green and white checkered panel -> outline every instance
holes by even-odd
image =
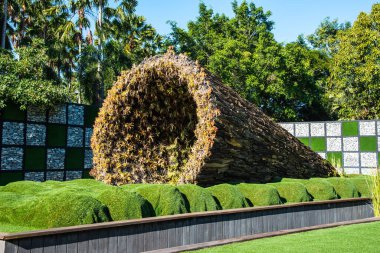
[[[343,169],[346,174],[372,174],[379,165],[380,141],[380,121],[372,120],[367,121],[350,121],[328,122],[306,122],[284,123],[280,123],[281,126],[322,157],[330,161],[335,166]]]
[[[1,111],[0,120],[1,139],[0,158],[0,185],[17,180],[32,180],[36,181],[55,180],[66,180],[87,177],[92,166],[92,152],[90,148],[90,140],[92,133],[93,124],[98,112],[98,108],[96,107],[74,104],[65,104],[48,111],[34,107],[30,107],[25,111],[20,110],[17,106],[11,105]]]

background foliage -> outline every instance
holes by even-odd
[[[34,77],[42,86],[46,86],[44,80],[55,78],[56,83],[60,85],[61,93],[67,92],[69,99],[73,102],[96,104],[100,104],[105,95],[104,91],[111,87],[116,78],[120,74],[121,70],[130,68],[133,64],[141,61],[144,57],[152,55],[157,52],[161,42],[161,38],[152,26],[146,23],[145,18],[134,13],[138,2],[134,0],[127,0],[117,1],[114,8],[110,7],[107,1],[76,0],[64,1],[47,0],[42,2],[30,0],[1,0],[0,5],[0,18],[2,25],[6,23],[7,30],[1,30],[1,41],[5,40],[5,48],[14,54],[1,54],[2,61],[7,61],[13,57],[15,61],[24,61],[39,67],[42,61],[50,71]],[[33,54],[21,53],[35,47],[44,47],[42,58],[38,59]],[[30,87],[25,87],[24,94],[30,96],[33,101],[33,83]],[[38,90],[48,97],[50,88],[46,87],[46,95],[43,90]],[[16,69],[12,74],[22,79]],[[34,42],[35,40],[41,41],[37,46]],[[17,103],[25,104],[20,98]],[[57,102],[52,98],[51,103]],[[4,9],[6,2],[7,10]]]
[[[18,103],[23,109],[28,105],[33,105],[48,106],[52,104],[61,103],[67,101],[67,93],[66,91],[59,82],[57,77],[50,67],[46,65],[47,59],[46,50],[41,43],[37,42],[31,47],[21,47],[16,51],[19,56],[19,60],[15,59],[10,52],[3,50],[0,51],[0,72],[1,76],[0,81],[0,108],[2,108],[8,103]]]
[[[380,117],[380,66],[379,62],[380,58],[380,50],[379,46],[380,40],[380,4],[373,5],[371,13],[361,13],[351,28],[342,33],[338,34],[337,38],[339,41],[337,52],[333,55],[331,67],[331,73],[328,91],[329,98],[332,99],[333,109],[338,112],[339,118],[352,119],[358,118],[363,119],[376,119]]]
[[[0,0],[0,25],[1,43],[11,54],[1,53],[1,61],[6,62],[13,57],[15,62],[20,60],[36,66],[41,64],[32,62],[37,58],[25,59],[31,55],[22,52],[24,47],[44,48],[44,55],[39,59],[44,59],[45,70],[35,77],[44,88],[38,92],[44,94],[35,99],[33,83],[18,85],[18,89],[24,89],[23,94],[31,97],[28,102],[22,100],[19,95],[12,99],[24,105],[34,100],[36,104],[53,96],[52,103],[62,100],[62,94],[66,93],[66,100],[91,104],[100,104],[106,93],[121,72],[140,62],[146,57],[166,51],[169,46],[173,46],[177,52],[186,53],[193,59],[198,61],[244,97],[257,105],[266,113],[278,121],[289,121],[347,119],[370,119],[379,117],[379,50],[377,46],[379,38],[379,4],[374,4],[371,13],[360,13],[353,25],[328,18],[324,19],[314,33],[308,36],[301,35],[296,41],[286,44],[277,42],[274,38],[272,31],[274,24],[270,19],[271,13],[256,5],[252,1],[232,2],[233,16],[215,13],[202,2],[199,6],[199,14],[196,19],[189,22],[186,28],[179,27],[174,21],[170,21],[172,32],[165,36],[159,35],[151,25],[147,23],[144,17],[134,13],[138,0],[120,0],[111,6],[108,1],[74,0],[66,1]],[[16,89],[8,83],[3,82],[2,94],[10,94],[4,89]],[[12,73],[17,77],[11,82],[25,78],[8,69],[8,74]],[[2,95],[2,103],[10,99]],[[48,79],[53,85],[45,84]]]

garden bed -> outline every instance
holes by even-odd
[[[0,188],[0,232],[18,232],[43,229],[96,223],[189,213],[286,204],[324,200],[328,200],[363,197],[371,197],[369,181],[364,177],[357,177],[353,178],[336,178],[303,180],[299,179],[283,179],[279,182],[266,184],[222,184],[204,188],[194,185],[185,185],[175,186],[162,184],[150,185],[125,185],[121,187],[110,186],[94,180],[77,180],[64,182],[48,181],[43,183],[27,181],[23,181],[12,183]]]
[[[373,217],[373,211],[370,199],[366,198],[354,198],[300,203],[262,207],[244,208],[185,214],[111,222],[76,226],[18,233],[0,234],[0,253],[19,252],[70,252],[74,253],[91,252],[107,252],[111,253],[122,252],[140,252],[208,242],[289,229],[299,228],[339,222],[364,219]]]

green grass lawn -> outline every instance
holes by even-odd
[[[302,252],[313,253],[311,252],[336,253],[347,252],[354,253],[352,252],[365,253],[380,252],[380,222],[372,222],[372,223],[352,225],[326,229],[317,230],[306,232],[261,239],[254,240],[240,243],[235,243],[191,252],[195,252],[209,253],[213,252],[247,252],[284,253],[289,252],[293,253]]]

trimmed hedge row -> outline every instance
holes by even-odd
[[[206,188],[191,184],[175,186],[164,184],[147,184],[125,185],[121,187],[110,186],[91,179],[82,179],[64,182],[48,181],[43,183],[27,181],[14,182],[0,188],[0,232],[10,232],[94,223],[115,220],[121,220],[195,212],[209,211],[256,206],[263,206],[317,200],[328,200],[340,198],[365,197],[371,197],[371,189],[370,180],[365,177],[353,177],[351,178],[313,178],[308,180],[302,179],[283,179],[279,182],[264,184],[253,184],[243,183],[235,185],[227,184],[222,184]]]

